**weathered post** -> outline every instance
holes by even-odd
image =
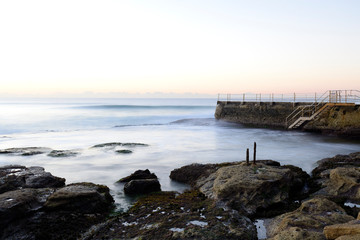
[[[249,165],[249,148],[247,148],[246,153],[246,164]]]
[[[256,165],[256,142],[254,142],[254,149],[253,160],[253,164]]]

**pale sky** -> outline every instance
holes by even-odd
[[[258,92],[268,93],[309,92],[321,92],[330,89],[360,89],[360,1],[356,0],[250,0],[246,1],[236,0],[168,0],[160,1],[144,0],[118,1],[66,0],[53,1],[23,0],[0,0],[0,96],[43,96],[69,94],[84,96],[89,92],[104,96],[110,94],[121,97],[121,93],[152,93],[157,92],[183,94],[181,93],[204,94]]]

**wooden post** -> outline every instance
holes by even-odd
[[[254,142],[254,149],[253,160],[253,164],[256,165],[256,142]]]
[[[247,148],[246,153],[246,164],[249,165],[249,148]]]

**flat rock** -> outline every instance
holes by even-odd
[[[148,193],[161,191],[161,187],[159,182],[158,179],[139,179],[135,180],[132,180],[128,182],[124,185],[124,190],[125,194],[146,194]]]
[[[114,152],[121,154],[128,154],[132,153],[132,151],[127,149],[123,149],[121,150],[117,150]]]
[[[347,215],[344,209],[343,209],[335,203],[325,198],[316,197],[318,198],[311,199],[302,203],[300,207],[294,211],[280,215],[272,220],[267,227],[267,235],[271,240],[278,239],[276,240],[285,239],[303,239],[326,240],[325,235],[322,233],[325,226],[341,223],[344,223],[355,219],[351,216]]]
[[[249,165],[241,164],[225,167],[219,169],[208,177],[198,180],[197,187],[208,197],[225,203],[232,208],[238,210],[247,215],[253,215],[261,211],[263,211],[275,205],[287,205],[287,203],[291,198],[290,189],[293,187],[299,187],[298,185],[294,186],[293,183],[299,174],[293,172],[290,168],[283,167],[271,166],[261,163],[257,163],[257,165]],[[304,185],[304,181],[300,188]]]
[[[50,148],[40,147],[25,147],[23,148],[9,148],[0,150],[0,154],[7,154],[25,156],[30,156],[34,155],[43,154],[51,151],[51,149]]]
[[[69,150],[52,150],[48,155],[48,156],[53,157],[70,157],[78,155],[78,152]]]
[[[117,181],[120,182],[128,182],[132,180],[147,179],[157,179],[157,176],[153,173],[152,173],[147,169],[145,170],[138,170],[133,173],[130,175],[121,179]]]
[[[23,166],[15,165],[11,165],[9,166],[5,166],[0,168],[0,193],[13,190],[24,188],[52,188],[61,187],[65,185],[65,179],[54,176],[50,172],[45,172],[44,168],[40,167],[31,167],[27,168]]]
[[[105,147],[110,148],[108,147],[113,148],[119,146],[135,147],[138,146],[148,146],[147,144],[139,143],[127,143],[115,142],[112,142],[108,143],[98,144],[91,147],[92,148],[103,148]]]

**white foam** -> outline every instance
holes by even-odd
[[[259,220],[255,220],[254,224],[255,224],[257,232],[257,236],[259,240],[264,239],[268,238],[267,237],[266,233],[266,229],[264,225],[264,220],[258,219]]]

